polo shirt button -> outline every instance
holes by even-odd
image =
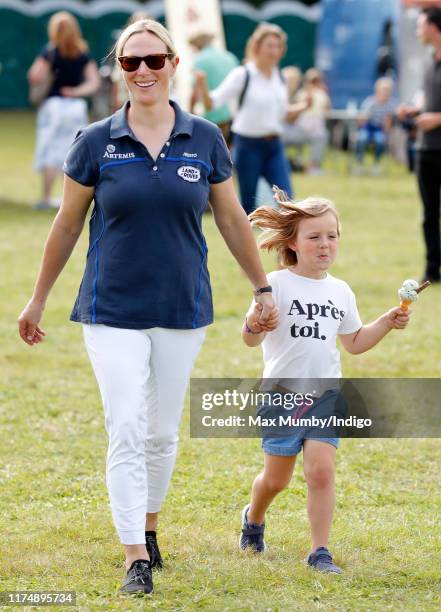
[[[164,158],[165,156],[164,152],[163,154],[162,152],[160,155],[161,158]]]
[[[167,141],[166,144],[166,146],[170,146],[170,141]]]
[[[153,171],[157,171],[158,169],[158,167],[157,166],[153,166]]]

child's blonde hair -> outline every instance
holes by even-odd
[[[274,198],[279,207],[263,206],[258,208],[249,215],[252,225],[264,229],[258,240],[259,248],[277,252],[280,263],[284,268],[297,264],[297,255],[288,244],[296,239],[300,221],[305,218],[318,217],[330,212],[335,216],[337,223],[337,233],[340,237],[341,227],[337,210],[333,202],[321,197],[310,197],[297,202],[292,201],[285,192],[273,186]]]

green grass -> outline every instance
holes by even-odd
[[[263,463],[258,440],[190,440],[188,410],[182,424],[180,450],[171,490],[164,506],[160,542],[165,554],[166,571],[156,575],[154,596],[146,600],[122,599],[117,592],[124,572],[122,552],[111,522],[104,476],[106,440],[98,391],[83,346],[80,326],[67,322],[84,266],[86,243],[85,233],[52,293],[42,323],[48,334],[44,344],[30,349],[18,339],[15,320],[30,295],[44,240],[54,213],[32,211],[29,205],[38,198],[38,181],[31,169],[34,126],[32,115],[11,113],[0,116],[0,132],[5,143],[1,150],[0,245],[2,311],[0,319],[1,352],[0,357],[0,589],[76,589],[80,610],[274,610],[434,610],[440,608],[440,445],[437,439],[391,440],[343,440],[338,454],[336,515],[330,545],[346,573],[341,577],[312,574],[302,563],[310,545],[301,458],[290,487],[279,496],[267,515],[269,552],[263,559],[238,553],[237,544],[241,508],[248,499],[250,484]],[[342,214],[343,234],[338,261],[333,272],[347,281],[355,290],[362,319],[366,322],[397,303],[397,289],[404,278],[420,276],[423,256],[420,231],[420,205],[413,178],[392,163],[383,178],[351,177],[344,173],[344,157],[326,161],[331,172],[322,178],[295,176],[297,195],[321,194],[335,200]],[[205,221],[217,317],[195,366],[194,376],[257,377],[261,371],[260,349],[247,349],[240,340],[240,329],[251,291],[208,216]],[[346,377],[439,377],[441,368],[440,287],[431,287],[416,306],[408,330],[392,333],[377,347],[363,356],[342,355]],[[268,272],[274,265],[272,257],[264,257]]]

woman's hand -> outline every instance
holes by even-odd
[[[261,315],[264,307],[261,303],[256,303],[253,310],[247,316],[248,324],[253,331],[258,332],[267,331],[271,331],[275,329],[278,325],[279,321],[279,309],[274,305],[269,309],[267,318],[264,323],[261,319]]]
[[[202,101],[204,105],[207,110],[212,110],[213,105],[208,88],[207,81],[207,76],[205,72],[198,70],[194,71],[194,96],[197,101]]]
[[[45,335],[45,333],[43,329],[38,326],[41,319],[44,308],[44,305],[36,301],[30,300],[19,317],[18,322],[19,333],[24,342],[31,346],[35,344],[40,343]]]
[[[77,97],[76,91],[76,87],[66,86],[60,88],[60,93],[61,93],[63,97]]]
[[[18,319],[19,333],[24,342],[31,346],[42,341],[46,333],[38,326],[49,294],[55,282],[69,258],[82,230],[89,205],[93,198],[95,188],[82,185],[65,175],[62,203],[52,225],[44,250],[43,257],[32,298],[26,306]]]
[[[90,60],[84,69],[84,81],[79,85],[72,87],[65,86],[60,89],[60,93],[65,97],[72,98],[79,98],[91,96],[100,88],[101,82],[101,78],[95,62]]]
[[[417,127],[421,129],[424,132],[429,132],[441,126],[441,112],[426,112],[419,115],[415,120]]]

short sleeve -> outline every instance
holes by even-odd
[[[208,178],[210,183],[219,183],[224,181],[231,177],[232,173],[232,162],[230,153],[223,136],[221,130],[217,127],[217,135],[211,155],[212,171]]]
[[[359,330],[362,326],[362,322],[359,315],[355,296],[351,289],[348,288],[349,294],[348,299],[348,303],[347,312],[345,312],[340,324],[338,331],[338,334],[342,334],[342,335],[354,333]]]
[[[213,104],[213,111],[231,102],[237,102],[244,87],[246,76],[246,71],[244,66],[238,66],[229,72],[228,74],[219,86],[215,89],[209,92],[209,94]]]
[[[81,57],[81,63],[83,68],[92,61],[93,61],[93,58],[91,57],[89,53],[84,53]]]
[[[77,182],[85,186],[95,186],[99,177],[99,166],[92,158],[89,145],[84,131],[79,131],[69,150],[63,166],[63,172],[68,176]]]

